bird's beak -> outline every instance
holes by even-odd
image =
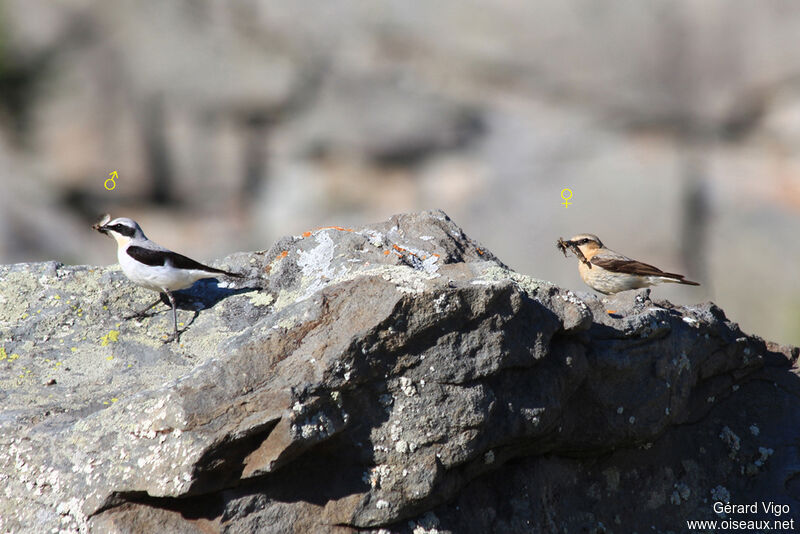
[[[576,257],[583,263],[590,267],[591,269],[591,265],[582,252],[579,247],[574,241],[570,240],[564,240],[559,238],[557,242],[557,246],[562,253],[567,257],[567,249],[571,250]]]
[[[561,238],[559,238],[556,244],[557,244],[557,248],[563,253],[565,257],[567,257],[567,253],[566,252],[567,248],[572,248],[572,243],[573,242],[564,240]]]
[[[110,220],[110,215],[106,214],[101,218],[101,220],[94,224],[92,228],[105,235],[109,235],[106,225]]]

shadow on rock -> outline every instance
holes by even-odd
[[[221,301],[232,296],[253,291],[257,291],[261,288],[255,286],[238,288],[228,288],[220,287],[216,278],[198,280],[194,285],[187,289],[174,292],[173,294],[176,300],[177,309],[200,311],[211,308]],[[166,295],[162,293],[160,296],[162,301],[168,306],[170,305]]]

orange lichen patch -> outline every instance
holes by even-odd
[[[384,250],[383,254],[385,255],[389,255],[390,253],[390,251],[388,250]]]
[[[327,227],[322,227],[315,229],[317,230],[334,229],[340,231],[350,232],[354,231],[350,228],[346,228],[338,226],[325,226]]]
[[[609,314],[614,314],[618,312],[615,310],[606,310],[606,313]]]
[[[278,255],[276,259],[281,259],[285,258],[288,254],[288,250],[284,250]]]
[[[434,256],[438,258],[442,257],[439,255],[441,254],[436,253],[432,253],[432,256]]]
[[[413,252],[410,251],[397,245],[398,244],[393,244],[392,247],[394,250],[396,255],[401,258],[403,257],[403,254],[407,254],[415,257],[419,259],[424,259],[419,256]]]
[[[479,255],[483,255],[484,253],[484,251],[479,248],[476,249],[476,250]]]
[[[300,235],[305,238],[311,236],[313,232],[322,230],[331,229],[348,232],[353,232],[352,228],[346,228],[338,226],[326,226],[324,227],[319,227],[311,231],[307,231]]]

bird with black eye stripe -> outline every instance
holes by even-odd
[[[105,215],[102,220],[93,226],[95,230],[114,238],[118,245],[117,256],[123,272],[129,280],[142,287],[165,294],[171,305],[173,313],[174,333],[167,338],[166,342],[177,340],[179,336],[177,325],[177,314],[175,300],[172,292],[187,288],[200,279],[216,277],[220,275],[239,278],[244,275],[207,266],[159,245],[147,238],[138,223],[128,218],[118,218],[111,220],[110,215]],[[146,308],[127,318],[140,316],[159,303],[160,299]]]
[[[579,273],[584,282],[598,292],[605,294],[612,294],[627,290],[641,288],[666,283],[675,283],[687,285],[699,286],[699,283],[684,279],[684,275],[666,272],[654,266],[630,258],[605,247],[598,237],[592,234],[579,234],[566,241],[560,238],[557,243],[558,248],[565,254],[569,247],[579,260]]]

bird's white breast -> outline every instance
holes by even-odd
[[[128,255],[125,248],[118,248],[118,260],[124,274],[134,283],[155,291],[162,291],[166,290],[173,291],[187,288],[200,279],[214,276],[204,271],[194,270],[178,269],[171,266],[149,266],[134,259]]]

